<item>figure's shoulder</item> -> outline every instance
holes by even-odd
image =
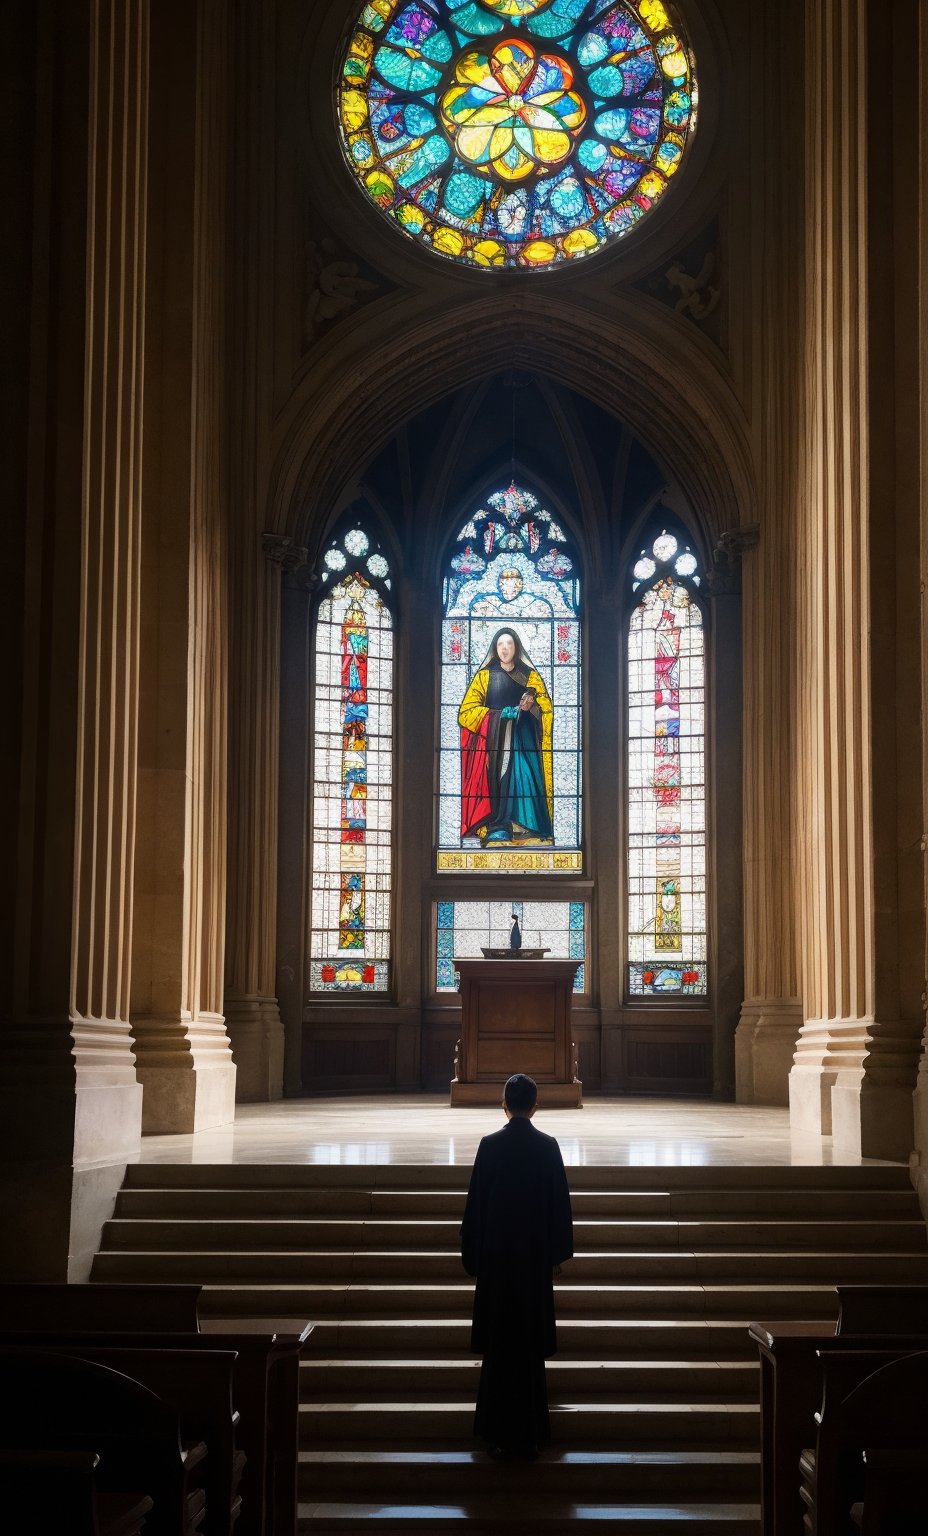
[[[532,1129],[538,1140],[536,1146],[555,1161],[563,1161],[558,1141],[555,1137],[542,1131],[533,1124]]]

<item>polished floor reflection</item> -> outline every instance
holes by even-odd
[[[482,1108],[450,1108],[445,1095],[382,1095],[374,1096],[336,1096],[238,1107],[234,1124],[189,1135],[143,1137],[139,1162],[357,1164],[471,1164],[480,1138],[504,1123],[501,1111]],[[850,1164],[868,1160],[835,1153],[830,1139],[791,1133],[788,1109],[657,1098],[596,1097],[579,1110],[548,1110],[537,1113],[538,1127],[557,1137],[567,1165],[612,1165],[649,1167]]]

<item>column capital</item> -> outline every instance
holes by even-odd
[[[288,535],[264,531],[262,535],[262,549],[268,562],[279,567],[286,572],[293,573],[303,570],[307,563],[308,555],[306,548],[296,544],[292,537]]]

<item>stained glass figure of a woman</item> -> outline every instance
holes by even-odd
[[[477,835],[483,844],[551,842],[553,821],[552,710],[551,696],[514,630],[504,627],[493,635],[487,654],[467,688],[457,716],[461,732],[461,836]]]

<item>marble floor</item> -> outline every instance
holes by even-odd
[[[471,1164],[480,1138],[503,1124],[502,1111],[483,1108],[450,1108],[445,1095],[329,1096],[237,1107],[234,1124],[195,1134],[144,1136],[137,1161],[144,1163]],[[828,1138],[791,1133],[788,1109],[657,1098],[599,1097],[589,1100],[582,1110],[539,1110],[536,1123],[558,1139],[567,1165],[674,1166],[814,1165],[851,1164],[870,1160],[838,1155]]]

